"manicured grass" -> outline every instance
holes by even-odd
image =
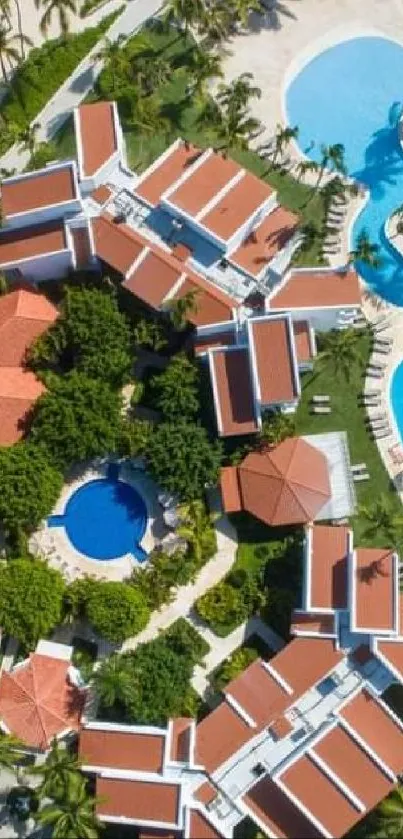
[[[187,38],[175,31],[165,31],[148,27],[147,34],[155,51],[169,61],[173,71],[170,81],[160,86],[157,92],[161,102],[161,112],[168,122],[168,130],[164,132],[142,130],[127,123],[124,117],[124,108],[117,98],[126,144],[128,163],[135,171],[142,172],[180,135],[201,148],[220,145],[214,125],[203,117],[206,103],[187,96],[186,90],[189,79],[188,71],[191,55],[195,45],[191,37]],[[303,223],[312,222],[319,229],[323,227],[325,219],[325,205],[321,193],[313,196],[311,189],[288,175],[275,171],[252,150],[229,149],[228,154],[274,187],[277,192],[279,203],[300,215]],[[72,123],[66,123],[55,137],[60,157],[71,156],[75,146]],[[320,263],[320,241],[316,241],[310,249],[296,256],[296,264],[314,265]],[[89,98],[104,98],[109,92],[106,86],[109,72],[106,67],[96,84],[94,92]],[[127,44],[130,51],[132,45],[138,35]]]
[[[366,331],[359,335],[359,363],[352,365],[349,381],[336,376],[332,362],[322,366],[317,364],[312,374],[305,374],[302,379],[302,398],[296,414],[296,433],[301,434],[320,433],[330,431],[347,431],[351,463],[366,462],[371,480],[356,485],[358,504],[369,504],[381,494],[387,494],[397,512],[401,512],[401,505],[381,459],[375,442],[368,432],[365,420],[365,411],[359,402],[359,396],[363,392],[365,368],[369,357],[371,345],[371,335]],[[377,535],[369,540],[366,536],[366,521],[359,511],[352,521],[356,544],[381,546],[387,544],[384,534],[380,528]],[[320,416],[311,414],[311,399],[313,394],[330,394],[332,411],[330,415]]]

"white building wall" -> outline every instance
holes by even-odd
[[[309,308],[294,309],[289,312],[293,321],[308,320],[311,326],[315,331],[324,332],[337,328],[346,323],[343,313],[355,314],[358,316],[360,311],[358,306],[342,305],[338,307],[318,308]],[[277,313],[278,309],[272,311],[269,307],[268,312]]]
[[[26,279],[29,281],[39,282],[51,279],[58,279],[64,277],[72,267],[72,256],[70,250],[65,250],[56,253],[43,255],[29,259],[4,265],[0,265],[0,270],[5,271],[18,268]]]
[[[49,221],[60,219],[70,215],[73,215],[82,211],[81,199],[76,199],[71,201],[60,204],[53,205],[43,208],[39,208],[32,211],[6,217],[4,225],[4,229],[16,229],[33,226]]]

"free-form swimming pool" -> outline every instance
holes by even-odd
[[[363,36],[340,43],[316,56],[291,82],[286,93],[286,107],[288,124],[299,126],[299,144],[302,151],[317,162],[321,158],[320,146],[341,143],[345,146],[345,157],[348,173],[368,188],[370,193],[369,201],[354,224],[352,247],[363,228],[367,231],[370,239],[379,245],[382,262],[380,269],[375,270],[361,264],[357,267],[369,286],[390,302],[403,306],[403,260],[387,241],[384,231],[385,220],[403,203],[403,156],[398,137],[398,121],[403,109],[403,47],[383,37]]]
[[[147,523],[147,511],[143,498],[131,485],[118,479],[117,467],[110,466],[106,478],[91,480],[75,491],[68,501],[63,515],[55,515],[48,518],[49,526],[63,526],[70,541],[76,550],[92,559],[104,561],[118,558],[131,553],[140,563],[146,559],[146,554],[139,544],[144,535]]]

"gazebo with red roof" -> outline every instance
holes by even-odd
[[[39,642],[36,652],[10,672],[3,671],[0,677],[0,726],[4,732],[12,734],[18,738],[29,748],[46,752],[54,739],[79,730],[86,692],[75,684],[70,661],[72,649],[64,645]]]
[[[276,526],[307,523],[314,520],[331,496],[328,462],[324,454],[300,437],[294,437],[285,440],[277,446],[261,452],[251,452],[238,467],[226,467],[221,472],[221,488],[225,512],[247,511],[271,526]]]

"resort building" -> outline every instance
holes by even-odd
[[[225,688],[223,702],[197,725],[186,719],[171,720],[166,728],[128,726],[99,722],[85,725],[80,736],[80,754],[86,771],[96,776],[96,792],[102,799],[97,808],[101,821],[138,826],[141,835],[197,837],[231,837],[235,826],[248,815],[268,837],[341,837],[393,789],[402,770],[403,724],[390,707],[384,692],[395,682],[403,683],[403,612],[399,586],[399,560],[393,550],[354,548],[352,532],[345,526],[308,525],[305,532],[302,607],[293,613],[291,628],[294,639],[269,661],[257,660]]]
[[[288,438],[276,446],[248,454],[239,466],[222,468],[220,478],[222,499],[224,511],[230,513],[244,510],[271,526],[306,524],[312,521],[344,519],[354,513],[356,501],[346,434],[341,432],[331,432],[325,434]]]
[[[196,340],[206,341],[208,327],[215,336],[217,325],[236,332],[235,343],[249,346],[250,379],[253,386],[254,417],[245,423],[259,425],[260,406],[275,404],[287,411],[295,406],[299,394],[295,355],[299,366],[309,363],[315,350],[313,330],[343,323],[345,312],[353,319],[360,306],[358,279],[352,270],[342,276],[322,270],[312,282],[313,271],[285,273],[302,240],[298,216],[280,206],[274,189],[230,158],[211,149],[202,150],[178,138],[140,177],[127,167],[123,136],[115,102],[100,102],[82,105],[74,111],[77,161],[50,164],[45,169],[4,179],[1,190],[5,227],[0,233],[0,269],[13,276],[16,269],[29,282],[66,276],[71,269],[99,270],[103,267],[147,308],[163,312],[176,300],[191,295],[195,300],[188,319],[201,333]],[[247,320],[258,314],[252,302],[258,295],[261,314],[289,314],[294,326],[288,325],[282,339],[284,363],[293,365],[293,392],[266,395],[259,392],[257,348],[267,342],[266,335],[275,325],[248,326]],[[236,356],[213,359],[210,364],[233,367],[235,357],[246,371],[247,353],[237,351]],[[281,298],[290,297],[289,307]]]
[[[79,673],[71,663],[72,647],[53,642],[41,640],[29,658],[16,664],[9,673],[3,670],[0,676],[0,728],[4,733],[13,735],[23,742],[27,749],[37,752],[48,751],[54,738],[61,739],[79,730],[87,692],[81,686],[81,678]]]
[[[35,402],[45,391],[45,387],[32,371],[26,369],[24,362],[26,353],[31,344],[55,322],[58,316],[58,311],[45,297],[29,287],[20,287],[12,292],[0,297],[0,445],[12,445],[22,437],[26,429],[27,418]]]

